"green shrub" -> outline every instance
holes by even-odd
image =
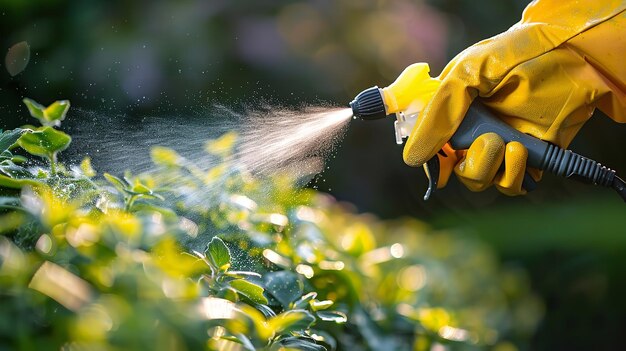
[[[0,231],[6,235],[0,238],[0,349],[191,350],[358,350],[511,349],[511,342],[530,337],[541,313],[541,304],[530,292],[523,271],[500,268],[494,255],[483,245],[449,233],[434,233],[424,224],[412,219],[385,222],[366,214],[357,214],[348,206],[312,189],[295,189],[291,179],[278,177],[259,179],[236,167],[227,156],[236,144],[236,135],[231,133],[209,142],[206,149],[219,164],[207,171],[170,149],[156,146],[151,153],[156,168],[145,174],[97,177],[87,158],[78,166],[67,166],[57,161],[57,154],[69,146],[71,138],[57,129],[69,106],[68,102],[56,103],[47,108],[26,99],[31,114],[44,125],[2,132],[0,141]],[[15,154],[18,146],[28,153],[43,158],[42,164]]]

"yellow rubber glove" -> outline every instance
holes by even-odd
[[[478,43],[463,51],[448,64],[439,77],[441,84],[424,110],[410,136],[403,153],[405,162],[412,166],[418,166],[428,161],[443,147],[456,130],[473,100],[477,98],[503,120],[520,131],[566,148],[597,107],[617,122],[626,122],[626,66],[623,61],[626,50],[626,1],[595,0],[589,1],[536,0],[525,9],[522,20],[504,33]],[[447,146],[444,150],[454,161],[454,171],[462,182],[471,190],[480,191],[494,184],[505,194],[516,195],[525,193],[521,186],[526,168],[527,151],[523,145],[513,142],[506,145],[496,134],[486,134],[477,139],[466,151],[453,151]],[[441,187],[445,185],[452,170],[442,169],[439,183]],[[541,172],[530,170],[537,181]],[[504,160],[504,171],[499,170]]]

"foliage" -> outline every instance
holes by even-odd
[[[384,222],[372,216],[358,214],[328,196],[309,189],[295,189],[290,178],[257,179],[225,160],[223,146],[232,143],[233,133],[208,143],[207,150],[222,150],[212,156],[222,162],[207,171],[168,148],[153,149],[154,170],[140,175],[125,174],[122,178],[107,174],[99,180],[87,159],[78,166],[69,168],[55,160],[59,143],[34,142],[41,128],[6,131],[0,135],[0,183],[4,188],[0,208],[0,274],[0,349],[100,349],[317,350],[383,350],[480,349],[513,346],[508,342],[530,336],[540,314],[540,304],[529,291],[523,272],[499,268],[493,255],[482,245],[451,234],[431,232],[425,225],[412,219]],[[14,154],[16,145],[48,161],[43,167]]]

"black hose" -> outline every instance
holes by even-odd
[[[617,191],[624,201],[626,202],[626,182],[616,175],[613,179],[612,184],[612,188]]]

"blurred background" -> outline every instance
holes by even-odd
[[[128,152],[133,153],[133,131],[152,118],[207,121],[207,127],[222,117],[218,114],[205,112],[216,103],[235,109],[269,106],[294,107],[347,104],[358,92],[373,85],[386,86],[410,63],[428,61],[435,76],[455,54],[475,42],[501,32],[518,21],[528,0],[343,0],[271,1],[237,0],[126,1],[120,0],[0,0],[0,49],[14,56],[0,68],[0,128],[6,129],[29,123],[27,112],[20,101],[26,96],[46,104],[58,99],[71,99],[74,115],[88,118],[68,117],[68,131],[94,128],[94,139],[82,138],[65,157],[78,157],[90,153],[97,169],[107,170],[106,160],[98,158],[99,140],[106,139],[110,129],[128,141]],[[352,202],[361,212],[371,212],[383,218],[416,217],[441,230],[452,230],[478,237],[494,246],[504,263],[522,266],[530,272],[533,288],[545,298],[546,315],[532,342],[532,350],[601,350],[622,344],[626,326],[626,254],[626,219],[623,201],[610,191],[546,176],[536,191],[522,198],[506,198],[493,189],[480,193],[472,193],[454,181],[427,202],[422,199],[427,184],[422,169],[411,169],[402,163],[401,146],[395,145],[392,120],[371,122],[354,121],[324,172],[313,185],[343,201]],[[579,134],[570,148],[626,173],[626,126],[618,125],[598,113]],[[29,63],[24,67],[15,67],[16,60]]]

